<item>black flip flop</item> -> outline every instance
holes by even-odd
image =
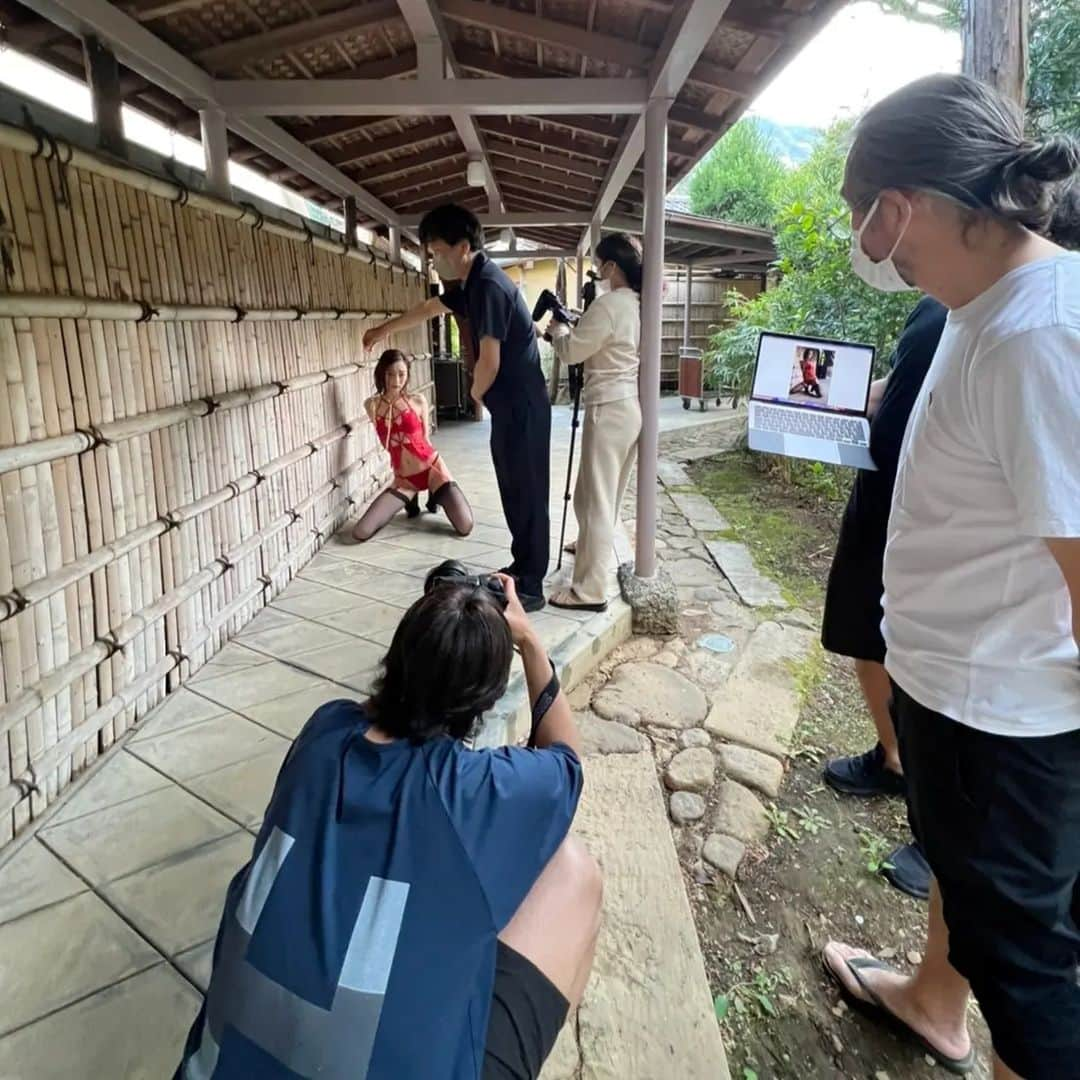
[[[861,972],[871,970],[896,971],[887,964],[872,957],[852,957],[845,960],[848,970],[870,1000],[866,1000],[852,992],[829,963],[823,949],[820,959],[827,975],[838,987],[844,999],[848,1005],[868,1018],[889,1028],[902,1038],[917,1045],[938,1064],[955,1075],[965,1075],[971,1072],[976,1062],[974,1046],[964,1058],[949,1058],[888,1008],[862,977]]]
[[[548,601],[549,605],[559,609],[577,611],[595,612],[599,613],[607,610],[608,606],[608,602],[592,603],[565,603],[550,599]]]

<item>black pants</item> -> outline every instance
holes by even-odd
[[[1080,1078],[1080,928],[1080,731],[1035,738],[997,736],[969,728],[923,706],[894,685],[894,714],[907,786],[912,830],[922,845],[940,887],[949,934],[949,961],[971,984],[1001,1059],[1026,1080],[1064,1080]]]
[[[497,945],[496,969],[491,1011],[485,1049],[483,1080],[536,1080],[555,1043],[568,1014],[569,1004],[550,980],[526,958],[500,940]]]
[[[505,518],[512,537],[510,570],[519,581],[520,591],[530,595],[542,595],[550,557],[550,528],[549,513],[551,410],[545,396],[542,400],[526,397],[521,400],[504,403],[487,402],[492,419],[490,447]]]

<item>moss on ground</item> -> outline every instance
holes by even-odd
[[[812,469],[783,477],[769,469],[769,460],[749,451],[733,451],[690,465],[690,472],[698,489],[712,501],[729,525],[718,537],[743,542],[749,549],[757,567],[776,581],[790,604],[815,610],[821,606],[825,583],[834,548],[846,492],[840,483],[821,483],[821,477]]]

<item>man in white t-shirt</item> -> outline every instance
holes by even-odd
[[[916,285],[950,308],[945,330],[906,432],[888,531],[883,629],[912,826],[935,875],[925,960],[913,977],[903,976],[860,950],[831,942],[823,958],[842,990],[859,1007],[900,1025],[938,1062],[961,1074],[975,1066],[965,1010],[971,986],[992,1034],[995,1080],[1080,1078],[1080,598],[1080,259],[1037,234],[1052,231],[1054,215],[1079,213],[1070,177],[1080,166],[1080,147],[1062,139],[1036,144],[1026,141],[1017,111],[989,88],[959,76],[935,76],[909,85],[870,110],[857,127],[843,192],[853,211],[853,267],[870,285],[890,291]]]

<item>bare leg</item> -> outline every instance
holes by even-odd
[[[568,837],[553,856],[508,925],[499,935],[500,940],[531,961],[556,987],[568,1001],[572,1012],[581,1001],[592,966],[601,917],[602,883],[599,866],[577,838]]]
[[[441,507],[454,529],[460,536],[465,537],[471,533],[474,523],[473,515],[469,503],[457,482],[448,481],[431,494],[431,501],[436,507]]]
[[[354,527],[352,534],[357,541],[364,542],[369,540],[390,521],[395,514],[405,509],[409,501],[407,496],[392,489],[387,489],[376,497]]]
[[[966,1023],[969,988],[967,981],[948,962],[948,934],[937,883],[932,881],[925,957],[913,976],[905,976],[896,971],[864,970],[861,975],[886,1007],[946,1055],[959,1059],[970,1051],[971,1042]],[[866,997],[844,962],[846,958],[865,953],[837,943],[830,943],[825,950],[826,962],[851,992],[860,997]],[[1011,1073],[995,1073],[995,1080],[1011,1080]]]
[[[855,669],[865,701],[874,723],[879,741],[885,750],[885,767],[899,774],[903,772],[900,760],[896,732],[889,710],[892,691],[888,674],[883,664],[866,660],[855,660]]]

